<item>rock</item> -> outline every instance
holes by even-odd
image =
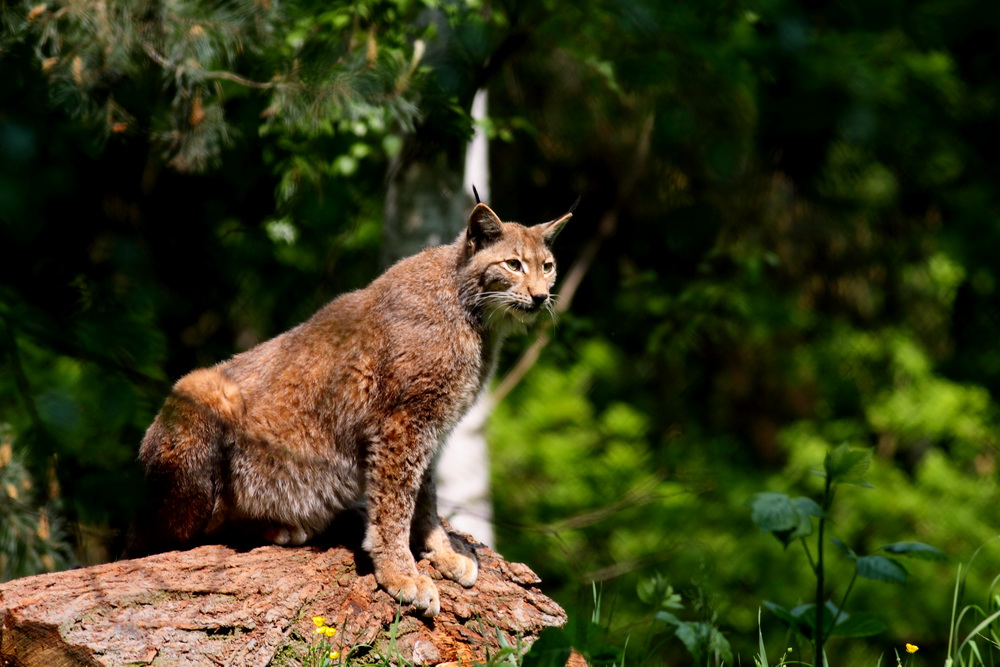
[[[420,664],[484,662],[502,643],[530,645],[545,626],[561,626],[567,618],[563,610],[534,586],[538,579],[525,565],[508,563],[492,550],[465,538],[476,551],[481,567],[476,585],[468,590],[442,577],[424,560],[417,567],[438,582],[442,613],[430,620],[399,604],[377,587],[369,559],[359,550],[340,546],[262,547],[242,550],[215,544],[69,571],[23,578],[0,585],[0,664],[4,667],[46,667],[114,665],[248,665],[300,665],[309,650],[324,641],[343,656],[365,654]],[[321,616],[339,632],[330,639],[315,633],[314,616]]]

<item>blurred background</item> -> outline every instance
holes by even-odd
[[[536,569],[546,591],[569,609],[576,639],[596,663],[608,656],[653,664],[690,664],[684,644],[637,590],[659,573],[685,601],[677,615],[719,629],[742,664],[752,664],[760,632],[769,652],[799,651],[765,601],[793,607],[816,593],[807,555],[760,532],[750,519],[750,500],[763,491],[818,497],[825,452],[842,443],[871,450],[870,488],[843,487],[830,514],[832,533],[858,553],[913,539],[944,550],[948,562],[909,562],[906,585],[858,580],[847,608],[873,612],[886,626],[872,637],[830,640],[832,664],[886,664],[911,641],[927,663],[945,661],[957,568],[969,564],[966,601],[989,609],[1000,567],[997,427],[1000,422],[1000,161],[1000,4],[983,0],[859,1],[508,0],[504,1],[80,0],[2,2],[0,114],[0,580],[115,558],[122,532],[139,510],[138,443],[174,380],[291,328],[339,293],[363,286],[399,257],[455,237],[471,207],[470,179],[503,219],[534,223],[555,218],[583,199],[557,244],[564,312],[557,323],[508,341],[493,393],[468,433],[485,441],[476,469],[491,481],[475,510],[502,554]],[[843,596],[853,565],[831,548],[827,586],[832,600]]]

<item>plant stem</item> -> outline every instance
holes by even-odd
[[[818,537],[818,550],[816,574],[817,585],[815,598],[816,616],[814,628],[814,642],[815,664],[819,667],[825,667],[822,657],[823,637],[822,625],[824,605],[824,552],[823,546],[825,521],[821,516],[819,520]]]
[[[819,517],[816,566],[815,568],[817,583],[815,603],[816,607],[816,616],[814,632],[815,662],[818,667],[826,667],[826,662],[823,655],[824,633],[823,621],[825,607],[824,538],[826,518],[832,502],[832,482],[829,470],[827,470],[824,487],[823,504],[823,516]]]
[[[957,606],[962,586],[962,564],[959,562],[953,597],[953,601],[949,633],[947,662],[950,664],[952,660],[954,649],[957,644],[956,621],[956,616]]]
[[[846,605],[846,602],[850,594],[854,584],[858,577],[857,568],[854,572],[835,615],[830,627],[830,631],[832,634],[832,629],[836,626],[841,616]]]
[[[800,544],[802,545],[807,557],[808,562],[815,575],[816,573],[816,565],[813,559],[812,555],[804,538],[799,540]]]

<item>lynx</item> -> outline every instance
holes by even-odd
[[[533,226],[501,221],[489,207],[479,202],[469,216],[467,227],[452,244],[430,248],[398,262],[366,288],[340,296],[299,326],[213,367],[195,370],[178,381],[145,435],[139,454],[152,500],[153,551],[183,545],[237,526],[275,544],[301,544],[324,530],[337,513],[362,501],[367,505],[363,546],[373,561],[376,580],[390,595],[432,617],[440,611],[439,593],[431,579],[418,573],[411,546],[427,557],[443,576],[469,588],[477,579],[478,565],[473,554],[448,535],[438,516],[433,466],[442,442],[485,387],[495,367],[499,347],[507,333],[525,327],[551,306],[556,269],[550,245],[573,213]]]

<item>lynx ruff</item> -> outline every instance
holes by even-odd
[[[363,545],[373,560],[377,581],[390,595],[432,617],[440,611],[439,593],[431,579],[418,573],[411,547],[429,558],[442,575],[468,588],[475,583],[479,567],[473,554],[457,540],[451,540],[438,517],[433,465],[442,443],[485,386],[494,368],[499,347],[507,332],[524,328],[553,303],[550,293],[557,272],[550,245],[573,213],[532,227],[501,221],[489,207],[479,202],[471,212],[466,230],[452,244],[429,248],[394,265],[367,287],[338,297],[301,325],[211,368],[195,370],[178,381],[145,436],[139,454],[152,500],[150,534],[142,537],[146,550],[164,550],[236,528],[278,544],[300,544],[324,530],[339,511],[366,500],[367,523]]]

